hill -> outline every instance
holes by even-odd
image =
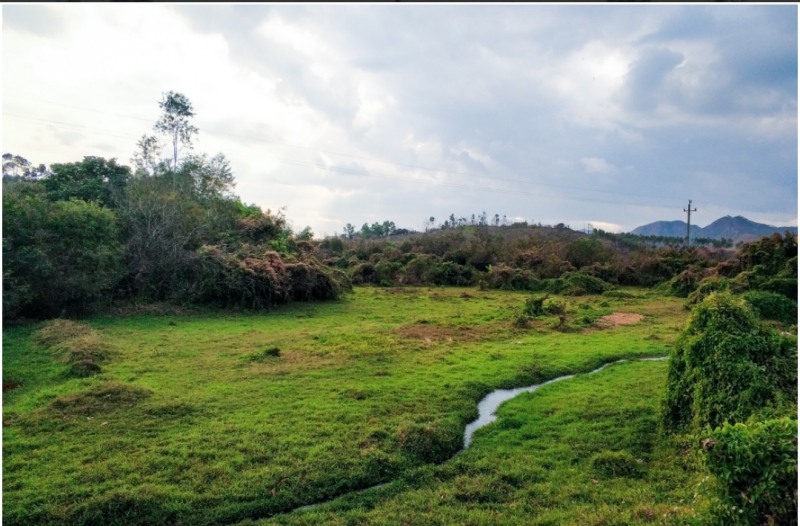
[[[677,220],[675,221],[659,221],[635,228],[631,233],[638,235],[643,235],[647,236],[652,235],[658,236],[681,237],[685,237],[686,233],[686,222]],[[691,232],[692,236],[697,237],[700,229],[697,225],[691,225]]]
[[[691,225],[691,233],[692,237],[719,239],[723,238],[732,239],[736,242],[741,241],[751,241],[765,235],[770,235],[775,232],[782,233],[787,230],[797,234],[798,228],[794,226],[785,226],[779,227],[755,222],[741,216],[725,216],[702,228],[695,225]],[[659,221],[635,228],[631,233],[641,235],[674,236],[683,237],[686,233],[686,223],[682,221]]]
[[[756,239],[761,236],[770,235],[775,232],[782,233],[787,230],[794,233],[798,231],[797,227],[786,226],[782,227],[777,227],[770,225],[753,222],[744,217],[740,216],[733,217],[729,216],[725,216],[713,222],[707,226],[699,230],[697,237],[706,237],[714,239],[719,239],[723,237],[737,241],[748,241]]]

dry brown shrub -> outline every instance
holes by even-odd
[[[35,335],[36,341],[45,346],[50,347],[80,336],[90,335],[94,332],[92,328],[86,325],[63,319],[55,319],[46,323]]]
[[[105,413],[124,408],[135,406],[142,400],[152,395],[152,391],[137,386],[114,382],[98,385],[83,392],[75,393],[57,398],[51,402],[49,407],[53,410],[65,414],[84,414]]]

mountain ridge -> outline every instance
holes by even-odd
[[[733,217],[728,215],[718,219],[703,228],[696,225],[691,225],[691,238],[731,239],[735,242],[744,241],[750,241],[776,232],[782,234],[787,230],[795,234],[799,231],[797,226],[782,226],[778,227],[752,221],[742,216]],[[658,221],[632,229],[631,233],[639,235],[649,235],[679,237],[686,237],[686,221],[675,220],[677,221]]]

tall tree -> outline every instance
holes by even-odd
[[[194,117],[195,114],[191,103],[185,95],[171,91],[162,95],[159,105],[163,112],[161,116],[154,126],[155,130],[170,137],[173,145],[173,170],[177,170],[177,162],[179,145],[191,150],[193,137],[198,133],[198,129],[189,122],[189,118]]]

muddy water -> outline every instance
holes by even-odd
[[[493,391],[484,397],[478,404],[479,417],[465,427],[463,447],[456,455],[460,454],[469,447],[473,435],[476,430],[489,424],[497,419],[496,412],[502,403],[525,392],[532,392],[545,385],[572,378],[578,375],[564,375],[538,384],[514,389],[500,389]],[[328,500],[300,507],[293,511],[313,508],[345,496],[341,495]],[[608,363],[586,374],[592,374],[600,371],[611,365],[629,361],[623,359]],[[659,361],[668,359],[668,355],[663,357],[643,358],[636,359],[636,361]],[[386,485],[390,482],[385,482],[353,493],[372,490]]]

